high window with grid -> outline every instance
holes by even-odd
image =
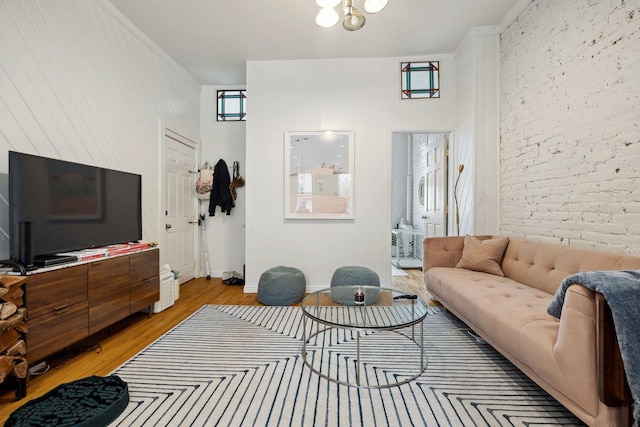
[[[246,90],[217,90],[217,121],[246,121]]]
[[[439,75],[439,61],[427,61],[423,62],[401,62],[401,99],[407,99],[432,98],[440,98]]]

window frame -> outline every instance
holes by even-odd
[[[412,62],[401,62],[401,99],[429,99],[440,98],[440,66],[439,61],[414,61]],[[417,76],[417,73],[424,73],[427,72],[427,84],[422,86],[415,86],[415,79],[413,79],[414,85],[412,87],[412,73]],[[424,78],[419,79],[424,81]]]
[[[242,121],[246,121],[246,89],[222,89],[217,90],[216,103],[216,120],[219,122]],[[225,111],[226,101],[228,99],[238,99],[239,105],[237,111],[229,112],[229,113]]]

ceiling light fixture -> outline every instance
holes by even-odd
[[[327,28],[334,26],[339,20],[339,16],[334,8],[340,4],[341,0],[316,0],[316,4],[321,7],[316,17],[316,23],[321,26]],[[342,7],[344,12],[343,27],[345,30],[352,31],[358,30],[364,26],[366,22],[366,18],[353,6],[353,0],[342,0]],[[374,14],[379,12],[387,6],[389,0],[364,0],[364,11],[370,14]]]
[[[388,0],[365,0],[364,5],[364,11],[370,14],[375,14],[379,12],[385,8],[388,3]]]
[[[318,13],[315,20],[318,25],[322,27],[327,28],[334,26],[339,20],[339,16],[337,12],[332,8],[326,7],[322,7]]]

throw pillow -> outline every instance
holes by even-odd
[[[504,276],[500,264],[506,248],[509,241],[509,237],[501,237],[484,240],[480,240],[473,236],[467,235],[464,240],[464,245],[461,259],[456,266],[456,268],[463,268],[475,271],[484,272],[500,276]]]

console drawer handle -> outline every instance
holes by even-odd
[[[68,312],[69,305],[68,304],[54,308],[54,314],[59,315],[65,313],[67,310]]]

